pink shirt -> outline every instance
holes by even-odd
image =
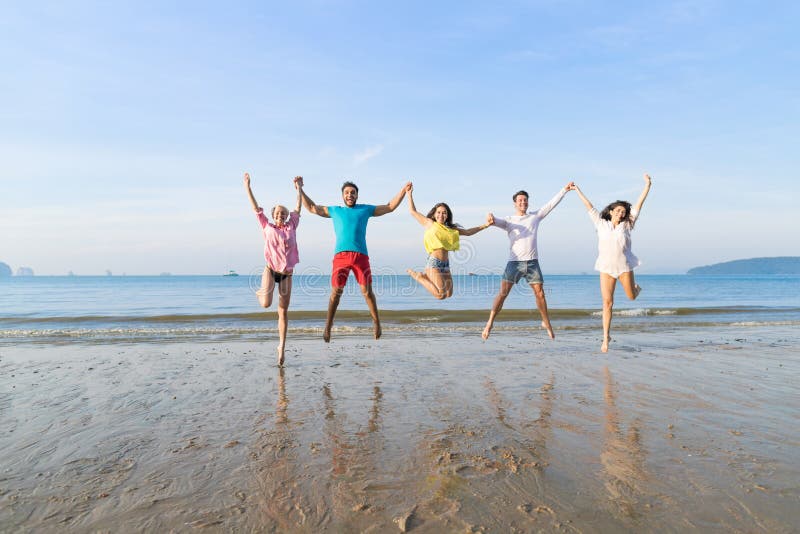
[[[270,223],[260,208],[257,213],[258,220],[262,227],[265,241],[264,253],[267,265],[273,272],[291,272],[299,260],[299,255],[296,240],[296,230],[299,223],[299,214],[291,211],[288,219],[282,228]]]

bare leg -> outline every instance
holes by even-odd
[[[496,316],[502,308],[505,300],[513,287],[512,283],[502,279],[500,289],[498,294],[495,298],[491,309],[490,316],[482,333],[482,337],[484,340],[488,339],[494,323]]]
[[[536,284],[530,284],[533,290],[536,298],[537,307],[540,312],[542,319],[541,326],[546,329],[550,338],[555,340],[555,335],[550,322],[545,295],[543,288],[543,284],[540,283]]]
[[[325,327],[323,335],[323,339],[326,343],[330,342],[332,325],[344,288],[332,287],[327,314]]]
[[[369,309],[373,321],[374,331],[374,337],[377,341],[382,335],[382,331],[377,306],[376,298],[372,289],[371,283],[360,286],[361,290]]]
[[[275,283],[270,269],[266,267],[262,275],[261,286],[256,293],[260,305],[265,308],[269,308],[272,302]]]
[[[641,287],[635,283],[634,275],[633,271],[630,271],[620,274],[619,279],[620,284],[624,290],[627,296],[631,300],[635,300],[638,296],[641,291]]]
[[[603,321],[603,341],[601,347],[601,352],[607,352],[610,339],[610,328],[612,316],[614,299],[614,292],[617,280],[611,276],[605,273],[601,273],[600,278],[601,294],[603,302],[602,323]]]
[[[435,298],[440,299],[444,298],[438,286],[428,277],[426,273],[418,272],[408,269],[407,272],[410,276],[432,294]]]
[[[281,281],[278,288],[279,292],[278,313],[279,344],[277,349],[278,361],[278,365],[282,366],[284,362],[285,345],[288,326],[288,309],[290,301],[292,286],[292,277],[288,276]]]

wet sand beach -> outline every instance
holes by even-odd
[[[340,335],[328,346],[315,336],[289,337],[285,369],[275,367],[274,340],[119,344],[32,345],[0,348],[0,529],[4,532],[220,532],[401,532],[622,532],[796,532],[800,519],[800,346],[796,327],[772,326],[619,332],[608,354],[600,354],[597,332],[560,332],[553,342],[540,330],[498,331],[486,343],[476,334],[400,335],[389,330],[380,342],[358,334]]]

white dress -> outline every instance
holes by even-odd
[[[594,224],[598,235],[598,257],[594,269],[616,278],[621,274],[633,270],[640,265],[640,261],[631,251],[631,234],[638,212],[632,209],[628,221],[619,223],[615,228],[611,222],[601,218],[597,209],[593,208],[588,212]]]

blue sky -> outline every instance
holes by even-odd
[[[385,203],[411,178],[420,211],[439,201],[448,201],[462,225],[479,224],[489,210],[499,217],[512,213],[511,195],[520,188],[530,191],[533,208],[545,202],[572,178],[596,205],[639,196],[643,172],[651,173],[654,185],[634,235],[634,252],[643,260],[642,273],[676,273],[698,265],[756,256],[800,255],[797,170],[800,166],[800,43],[796,30],[800,9],[794,2],[406,2],[302,1],[286,3],[36,2],[4,4],[0,22],[0,259],[13,267],[31,266],[37,274],[126,274],[250,272],[263,264],[261,236],[240,181],[243,171],[251,172],[256,198],[265,206],[294,203],[293,175],[304,175],[308,194],[320,204],[338,204],[341,181],[354,178],[366,203]],[[540,227],[540,254],[544,273],[591,273],[597,247],[594,231],[577,196],[571,193]],[[422,230],[402,205],[396,213],[371,221],[368,238],[373,265],[388,271],[423,266]],[[299,232],[301,269],[328,272],[334,239],[330,221],[304,213]],[[466,241],[456,269],[500,271],[506,261],[507,239],[501,230],[489,229]]]

